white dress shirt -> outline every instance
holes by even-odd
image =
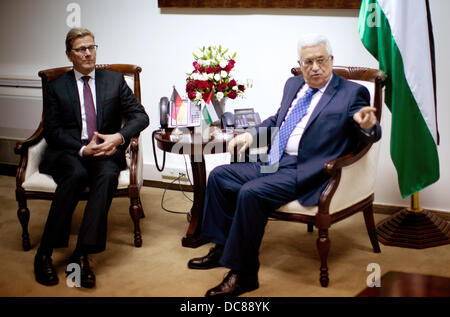
[[[314,94],[312,98],[311,103],[305,115],[296,126],[291,134],[289,138],[286,146],[284,152],[290,155],[297,156],[298,152],[299,144],[308,121],[315,108],[319,102],[330,82],[334,74],[332,74],[328,82]],[[308,83],[305,83],[298,93],[296,98],[293,101],[287,113],[285,119],[289,115],[300,98],[304,96],[309,87]],[[282,125],[285,123],[283,121]]]

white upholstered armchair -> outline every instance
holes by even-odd
[[[21,155],[16,177],[16,197],[19,207],[17,212],[22,228],[22,246],[25,251],[29,250],[31,246],[28,229],[28,225],[30,214],[27,204],[27,199],[39,199],[52,200],[56,189],[56,184],[50,175],[40,173],[38,167],[47,144],[43,136],[43,124],[42,121],[34,134],[26,140],[16,144],[15,153]],[[113,197],[129,197],[130,201],[129,211],[134,225],[134,245],[139,248],[142,244],[142,237],[139,223],[144,214],[140,199],[140,189],[143,183],[143,163],[140,137],[133,137],[131,141],[126,153],[127,168],[121,171],[119,177],[118,187]],[[142,69],[138,66],[126,64],[110,64],[106,65],[96,65],[96,68],[101,68],[122,73],[127,83],[134,93],[137,99],[141,102],[140,81],[140,73]],[[72,67],[61,67],[59,68],[48,69],[39,72],[42,82],[43,98],[45,95],[48,81],[58,77],[64,73],[72,69]],[[88,190],[82,194],[82,199],[87,199],[88,195]]]

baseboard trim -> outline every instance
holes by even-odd
[[[175,183],[169,183],[160,181],[148,180],[144,180],[143,182],[143,186],[148,187],[152,187],[165,189],[176,190],[181,190],[187,192],[193,192],[193,187],[190,185],[181,184]]]

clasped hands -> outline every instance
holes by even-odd
[[[113,155],[116,151],[118,146],[122,144],[123,140],[122,136],[118,133],[112,134],[102,134],[95,132],[90,142],[87,144],[82,153],[84,157],[91,156],[100,158],[109,156]],[[99,139],[103,140],[103,143],[97,144]]]
[[[375,115],[376,109],[367,105],[366,107],[361,108],[358,112],[353,115],[353,120],[358,123],[361,128],[367,130],[371,129],[376,125],[377,119]],[[241,134],[240,134],[235,137],[229,142],[228,147],[228,151],[233,154],[235,150],[235,148],[241,145],[238,151],[239,154],[244,153],[250,146],[253,142],[253,137],[251,133],[246,132]]]

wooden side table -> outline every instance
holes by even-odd
[[[185,133],[179,135],[175,135],[170,131],[160,131],[155,133],[155,138],[158,148],[166,152],[178,154],[186,154],[190,156],[193,179],[193,187],[194,193],[193,204],[190,213],[190,222],[186,233],[182,240],[182,246],[195,248],[200,246],[208,242],[200,239],[201,226],[203,215],[203,209],[205,197],[206,181],[206,171],[204,154],[208,154],[223,153],[227,151],[227,142],[231,139],[232,135],[225,134],[215,137],[211,137],[207,140],[203,139],[201,134],[197,134],[186,129]]]
[[[357,297],[450,297],[450,278],[412,273],[408,273],[391,271],[381,277],[381,287],[368,287],[358,294]]]

